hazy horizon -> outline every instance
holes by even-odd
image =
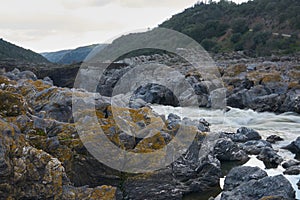
[[[2,3],[0,10],[0,19],[2,20],[0,28],[0,37],[5,40],[27,49],[30,49],[39,53],[56,51],[94,44],[110,42],[113,38],[137,30],[143,30],[156,27],[161,23],[187,8],[192,6],[199,1],[195,0],[159,0],[65,0],[46,0],[42,1],[34,0],[20,1],[16,0],[12,0]],[[232,0],[237,3],[245,2],[248,0]]]

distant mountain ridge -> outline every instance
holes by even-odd
[[[53,63],[57,63],[59,61],[68,53],[72,51],[73,50],[60,50],[62,51],[52,52],[41,53],[41,55],[51,62]]]
[[[48,63],[49,61],[39,54],[32,51],[28,49],[24,49],[24,48],[18,46],[6,41],[1,38],[0,41],[0,60],[13,60],[25,62],[40,63]]]
[[[63,50],[55,52],[49,52],[41,53],[41,55],[51,62],[61,64],[71,64],[81,62],[89,55],[94,48],[103,48],[108,45],[105,44],[92,44],[94,45],[90,45],[76,48],[77,49]]]

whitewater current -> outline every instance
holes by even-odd
[[[236,132],[237,128],[244,127],[252,128],[259,132],[263,139],[265,139],[271,135],[277,135],[283,138],[285,140],[276,143],[272,146],[285,161],[292,159],[296,156],[288,151],[280,148],[287,145],[300,136],[300,115],[295,113],[287,112],[289,113],[278,114],[267,112],[260,113],[249,109],[247,110],[243,110],[235,108],[229,108],[229,111],[207,109],[191,107],[176,107],[156,105],[151,105],[152,109],[159,114],[165,115],[167,117],[170,113],[174,113],[182,118],[187,117],[193,120],[198,120],[203,118],[210,123],[210,128],[211,132],[218,132],[222,131],[229,132]],[[275,169],[266,169],[264,164],[254,156],[250,156],[250,160],[243,165],[248,166],[256,166],[263,169],[271,176],[282,174],[285,169],[280,165]],[[300,192],[296,184],[300,179],[300,175],[284,175],[291,183],[296,192],[296,198],[300,200]],[[191,198],[185,198],[191,200],[202,199],[204,198],[197,198],[197,195],[191,195]],[[223,187],[224,177],[220,181],[220,187]]]

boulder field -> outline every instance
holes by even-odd
[[[163,55],[154,55],[150,56],[142,56],[120,61],[125,66],[108,68],[103,75],[98,86],[97,91],[106,96],[112,96],[114,92],[114,88],[127,72],[131,71],[137,67],[144,67],[144,70],[137,74],[141,74],[147,71],[147,67],[154,63],[166,66],[170,72],[165,72],[160,69],[162,74],[166,74],[162,85],[149,82],[144,76],[134,77],[136,81],[143,85],[138,88],[132,88],[134,91],[130,97],[131,107],[136,108],[143,106],[147,103],[153,103],[176,106],[197,105],[200,107],[211,107],[214,96],[225,90],[223,100],[226,96],[226,105],[237,108],[244,109],[252,109],[259,112],[265,111],[278,113],[289,112],[300,113],[300,66],[298,57],[290,57],[283,59],[268,58],[246,59],[234,60],[230,62],[227,60],[216,60],[215,66],[217,70],[215,76],[220,78],[213,80],[206,80],[206,75],[192,67],[190,64],[175,56]],[[185,81],[191,86],[191,90],[184,91],[176,94],[174,91],[180,90],[183,86],[179,84]],[[170,70],[175,70],[185,77],[183,79],[179,74],[178,76]],[[196,99],[191,98],[196,94]],[[170,81],[169,77],[172,77]]]
[[[255,154],[262,160],[271,167],[275,167],[283,161],[272,147],[271,143],[261,139],[259,132],[242,126],[236,133],[213,133],[209,131],[209,123],[204,119],[194,120],[194,121],[171,114],[167,117],[158,115],[148,107],[137,108],[139,109],[115,107],[110,105],[110,98],[99,96],[94,103],[96,115],[100,126],[106,136],[117,148],[136,153],[150,153],[162,149],[172,141],[182,126],[185,134],[195,134],[195,138],[187,149],[183,149],[182,155],[171,164],[152,172],[135,174],[118,171],[103,164],[93,157],[83,144],[82,139],[77,131],[72,112],[72,96],[85,98],[94,95],[83,90],[56,87],[50,78],[38,79],[35,74],[30,71],[20,71],[17,69],[0,75],[0,174],[0,199],[118,199],[182,199],[185,194],[208,191],[219,186],[219,179],[223,176],[221,166],[223,162],[236,161],[241,164],[246,162],[251,154]],[[278,191],[288,199],[293,196],[293,192],[288,181],[283,176],[273,177],[268,177],[262,172],[258,172],[254,174],[261,174],[259,177],[255,175],[255,182],[251,180],[253,176],[249,174],[249,180],[238,180],[233,178],[225,183],[225,189],[222,195],[222,199],[236,199],[242,195],[247,199],[252,193],[243,193],[244,188],[242,182],[246,184],[261,185],[272,183],[268,188],[261,188],[257,194],[258,198],[266,198],[271,195],[275,196],[280,193],[271,193],[272,189]],[[141,138],[130,135],[116,124],[117,118],[122,120],[131,132],[138,132],[144,129],[152,133],[151,137]],[[83,108],[80,113],[75,113],[87,119],[90,111]],[[151,129],[146,129],[150,124],[154,124]],[[149,165],[153,164],[156,160],[150,160]],[[128,118],[122,113],[126,113],[132,117]],[[162,126],[156,126],[157,122],[161,122]],[[298,165],[289,164],[287,167]],[[235,177],[234,173],[228,177]],[[89,124],[92,129],[94,125]]]
[[[264,58],[248,58],[242,57],[238,54],[222,54],[214,56],[216,70],[216,76],[219,77],[219,81],[206,80],[205,75],[194,68],[190,64],[175,56],[171,55],[160,55],[142,56],[125,59],[112,64],[104,71],[97,87],[97,91],[104,96],[110,97],[114,95],[114,89],[120,80],[128,72],[139,66],[148,66],[154,63],[166,66],[168,69],[177,71],[180,76],[176,76],[176,73],[172,73],[172,79],[168,81],[169,75],[166,71],[166,80],[163,85],[151,83],[143,76],[134,76],[122,83],[130,85],[131,78],[135,78],[135,81],[142,85],[137,88],[131,88],[133,93],[126,97],[130,103],[130,107],[135,108],[143,107],[148,103],[155,103],[174,106],[195,105],[202,107],[211,107],[213,96],[217,94],[220,89],[225,89],[226,102],[227,106],[244,109],[252,109],[259,112],[267,111],[276,113],[291,112],[300,113],[300,64],[299,55],[278,57],[273,56]],[[73,88],[76,76],[84,64],[80,63],[71,65],[36,64],[0,61],[0,67],[10,71],[17,67],[23,70],[29,70],[35,73],[40,80],[49,75],[55,86]],[[179,83],[185,81],[192,87],[186,92]],[[184,91],[174,94],[175,90],[182,90]],[[13,73],[8,76],[13,79]],[[174,88],[168,88],[170,84]],[[193,98],[195,93],[196,99]]]

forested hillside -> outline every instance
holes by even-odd
[[[28,62],[40,63],[43,62],[47,62],[49,61],[39,54],[32,51],[28,49],[25,49],[21,47],[17,46],[2,39],[0,39],[0,60],[12,60]]]
[[[300,0],[254,0],[239,5],[229,1],[222,0],[218,3],[210,1],[209,4],[199,3],[179,14],[175,15],[170,19],[161,24],[160,27],[170,28],[181,32],[190,36],[199,42],[207,50],[212,52],[243,51],[251,55],[258,56],[264,56],[274,54],[286,54],[300,51]]]

